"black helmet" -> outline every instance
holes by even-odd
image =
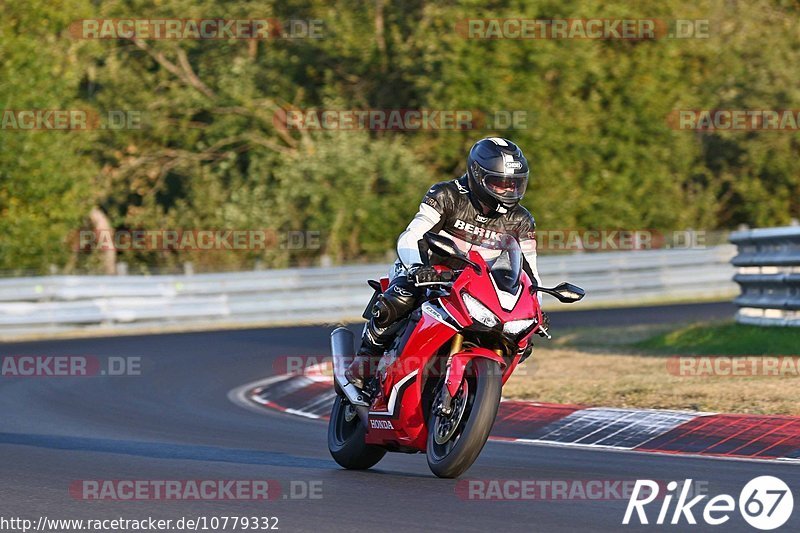
[[[471,148],[467,161],[467,171],[470,190],[474,197],[485,209],[485,214],[495,211],[502,213],[512,209],[517,205],[524,195],[528,181],[529,169],[527,161],[519,147],[509,140],[497,137],[489,137],[479,141]]]

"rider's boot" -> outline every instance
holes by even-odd
[[[378,364],[385,350],[392,338],[391,325],[387,327],[382,328],[375,326],[375,318],[373,317],[366,326],[362,339],[362,344],[352,362],[345,371],[345,378],[357,388],[363,391],[365,379],[374,374]]]

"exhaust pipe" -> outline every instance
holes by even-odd
[[[346,328],[342,327],[338,327],[331,334],[331,352],[333,361],[334,377],[337,393],[344,395],[356,410],[364,426],[368,428],[368,416],[369,404],[365,396],[351,383],[346,379],[344,374],[347,367],[354,357],[354,336],[352,332]]]

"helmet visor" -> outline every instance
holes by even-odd
[[[503,175],[486,173],[483,179],[483,183],[487,191],[500,200],[509,201],[517,201],[522,198],[526,190],[528,179],[528,175]]]

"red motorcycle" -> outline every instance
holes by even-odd
[[[354,335],[343,326],[331,332],[331,340],[336,396],[329,422],[328,437],[329,450],[337,463],[348,470],[372,468],[388,451],[411,453],[426,452],[429,467],[436,476],[447,478],[457,477],[471,466],[484,446],[494,422],[500,400],[502,387],[519,363],[531,354],[533,334],[550,337],[542,322],[542,313],[536,292],[547,293],[566,303],[578,302],[585,294],[582,288],[565,282],[554,288],[539,287],[523,272],[521,247],[514,238],[505,239],[498,245],[496,258],[487,261],[474,249],[465,256],[449,238],[429,233],[424,237],[434,258],[441,259],[435,267],[445,281],[428,284],[423,304],[410,315],[361,392],[346,380],[343,374],[354,354]],[[388,279],[370,282],[377,295],[388,287]]]

